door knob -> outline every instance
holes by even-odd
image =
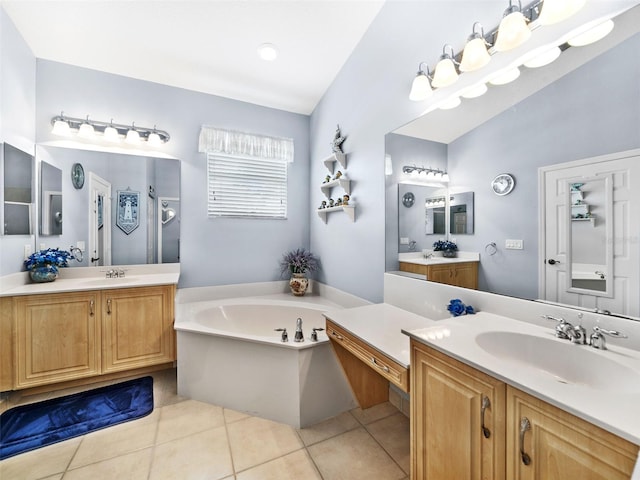
[[[560,264],[560,261],[558,261],[554,259],[549,259],[547,263],[551,265]]]

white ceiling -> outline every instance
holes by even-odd
[[[302,114],[311,113],[383,5],[384,0],[154,0],[83,0],[2,0],[2,5],[36,57],[225,97]],[[279,48],[279,58],[272,63],[258,58],[257,47],[263,43],[273,43]]]

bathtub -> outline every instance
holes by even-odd
[[[213,404],[302,428],[334,416],[357,406],[351,390],[324,331],[318,333],[318,342],[311,342],[310,337],[313,327],[325,328],[325,320],[321,312],[340,306],[318,298],[307,300],[295,300],[289,295],[258,296],[176,304],[176,316],[178,395]],[[294,342],[297,318],[302,318],[305,342]],[[281,334],[275,328],[287,328],[289,340],[286,344],[281,341]]]

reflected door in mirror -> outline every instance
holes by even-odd
[[[89,239],[88,250],[90,255],[89,262],[91,266],[111,265],[111,184],[93,173],[89,174],[89,188],[91,201],[89,207]]]
[[[4,181],[2,185],[4,202],[3,233],[7,235],[30,235],[32,231],[32,205],[33,199],[32,192],[34,156],[5,143],[3,147],[3,158],[4,162],[3,171]]]
[[[46,162],[42,161],[40,165],[40,235],[61,235],[63,226],[62,170],[53,166]]]

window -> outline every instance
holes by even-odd
[[[255,157],[241,157],[229,156],[213,153],[207,153],[208,191],[208,216],[270,218],[285,219],[287,215],[287,161],[280,159],[271,159]]]

